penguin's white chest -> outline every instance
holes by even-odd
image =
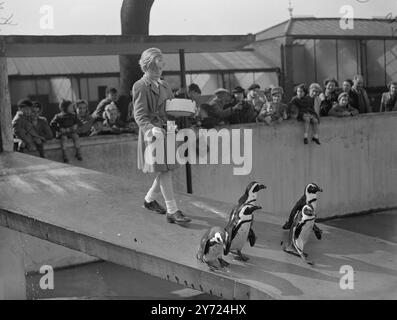
[[[221,244],[216,244],[210,248],[208,253],[204,256],[204,261],[208,262],[212,262],[217,261],[217,259],[222,257],[223,253],[223,245]]]
[[[250,228],[251,228],[252,221],[250,221],[242,224],[238,230],[233,240],[232,241],[231,250],[241,250],[244,246],[247,241],[248,236]]]
[[[308,220],[303,226],[300,234],[298,238],[294,240],[294,245],[295,243],[296,248],[299,251],[303,252],[305,246],[312,232],[312,231],[314,224],[314,217],[312,220]]]

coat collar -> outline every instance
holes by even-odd
[[[163,80],[160,79],[158,83],[159,83],[159,86],[156,86],[150,78],[146,75],[145,74],[142,78],[142,79],[146,86],[150,86],[152,91],[157,95],[161,94],[160,93],[160,86],[165,87],[163,88],[168,88],[168,84]]]

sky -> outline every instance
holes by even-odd
[[[290,0],[155,0],[151,13],[150,28],[150,35],[213,34],[240,34],[255,33],[283,21],[289,18],[288,6]],[[120,34],[120,11],[122,0],[0,0],[3,4],[4,9],[0,10],[0,17],[6,17],[12,13],[15,26],[0,26],[0,34],[60,35],[75,34]],[[397,18],[397,0],[291,0],[295,16],[336,17],[342,17],[340,11],[343,6],[349,5],[353,8],[355,17],[360,18],[384,17],[388,15]]]

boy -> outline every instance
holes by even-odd
[[[39,102],[35,101],[34,103],[33,101],[32,111],[31,122],[33,126],[38,134],[40,138],[40,143],[36,145],[41,157],[45,159],[44,150],[44,143],[52,139],[53,139],[53,134],[51,129],[46,118],[40,116],[42,111],[42,106]]]
[[[66,151],[66,143],[69,137],[73,140],[76,151],[76,156],[77,160],[82,161],[81,149],[80,146],[79,137],[77,133],[78,126],[82,124],[81,123],[74,112],[74,107],[72,102],[67,100],[62,100],[59,105],[60,113],[56,114],[50,124],[51,127],[56,131],[57,137],[61,139],[61,144],[63,159],[65,163],[69,162]]]
[[[44,153],[43,151],[42,144],[45,139],[38,134],[31,121],[32,112],[33,104],[29,99],[23,99],[18,104],[18,111],[15,116],[12,122],[13,130],[15,137],[20,140],[18,143],[18,151],[22,152],[29,151],[34,151],[38,150],[41,157],[44,157]]]
[[[88,103],[84,100],[78,100],[75,104],[75,108],[77,117],[81,123],[78,128],[77,132],[80,137],[89,136],[91,132],[92,124],[93,126],[94,119],[89,113],[88,107]]]
[[[276,123],[280,123],[284,120],[287,120],[289,116],[288,113],[288,106],[282,102],[283,90],[281,87],[274,87],[271,92],[272,98],[272,102],[264,105],[257,118],[257,122],[264,122],[270,126]]]
[[[96,109],[92,115],[93,118],[99,118],[103,119],[103,114],[107,105],[108,105],[111,103],[116,103],[118,99],[118,93],[117,89],[113,88],[108,88],[106,91],[106,98],[101,101],[98,105]]]

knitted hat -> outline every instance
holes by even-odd
[[[284,93],[283,88],[279,87],[274,87],[273,89],[272,87],[271,94],[272,96],[275,95],[279,94],[283,95]]]

